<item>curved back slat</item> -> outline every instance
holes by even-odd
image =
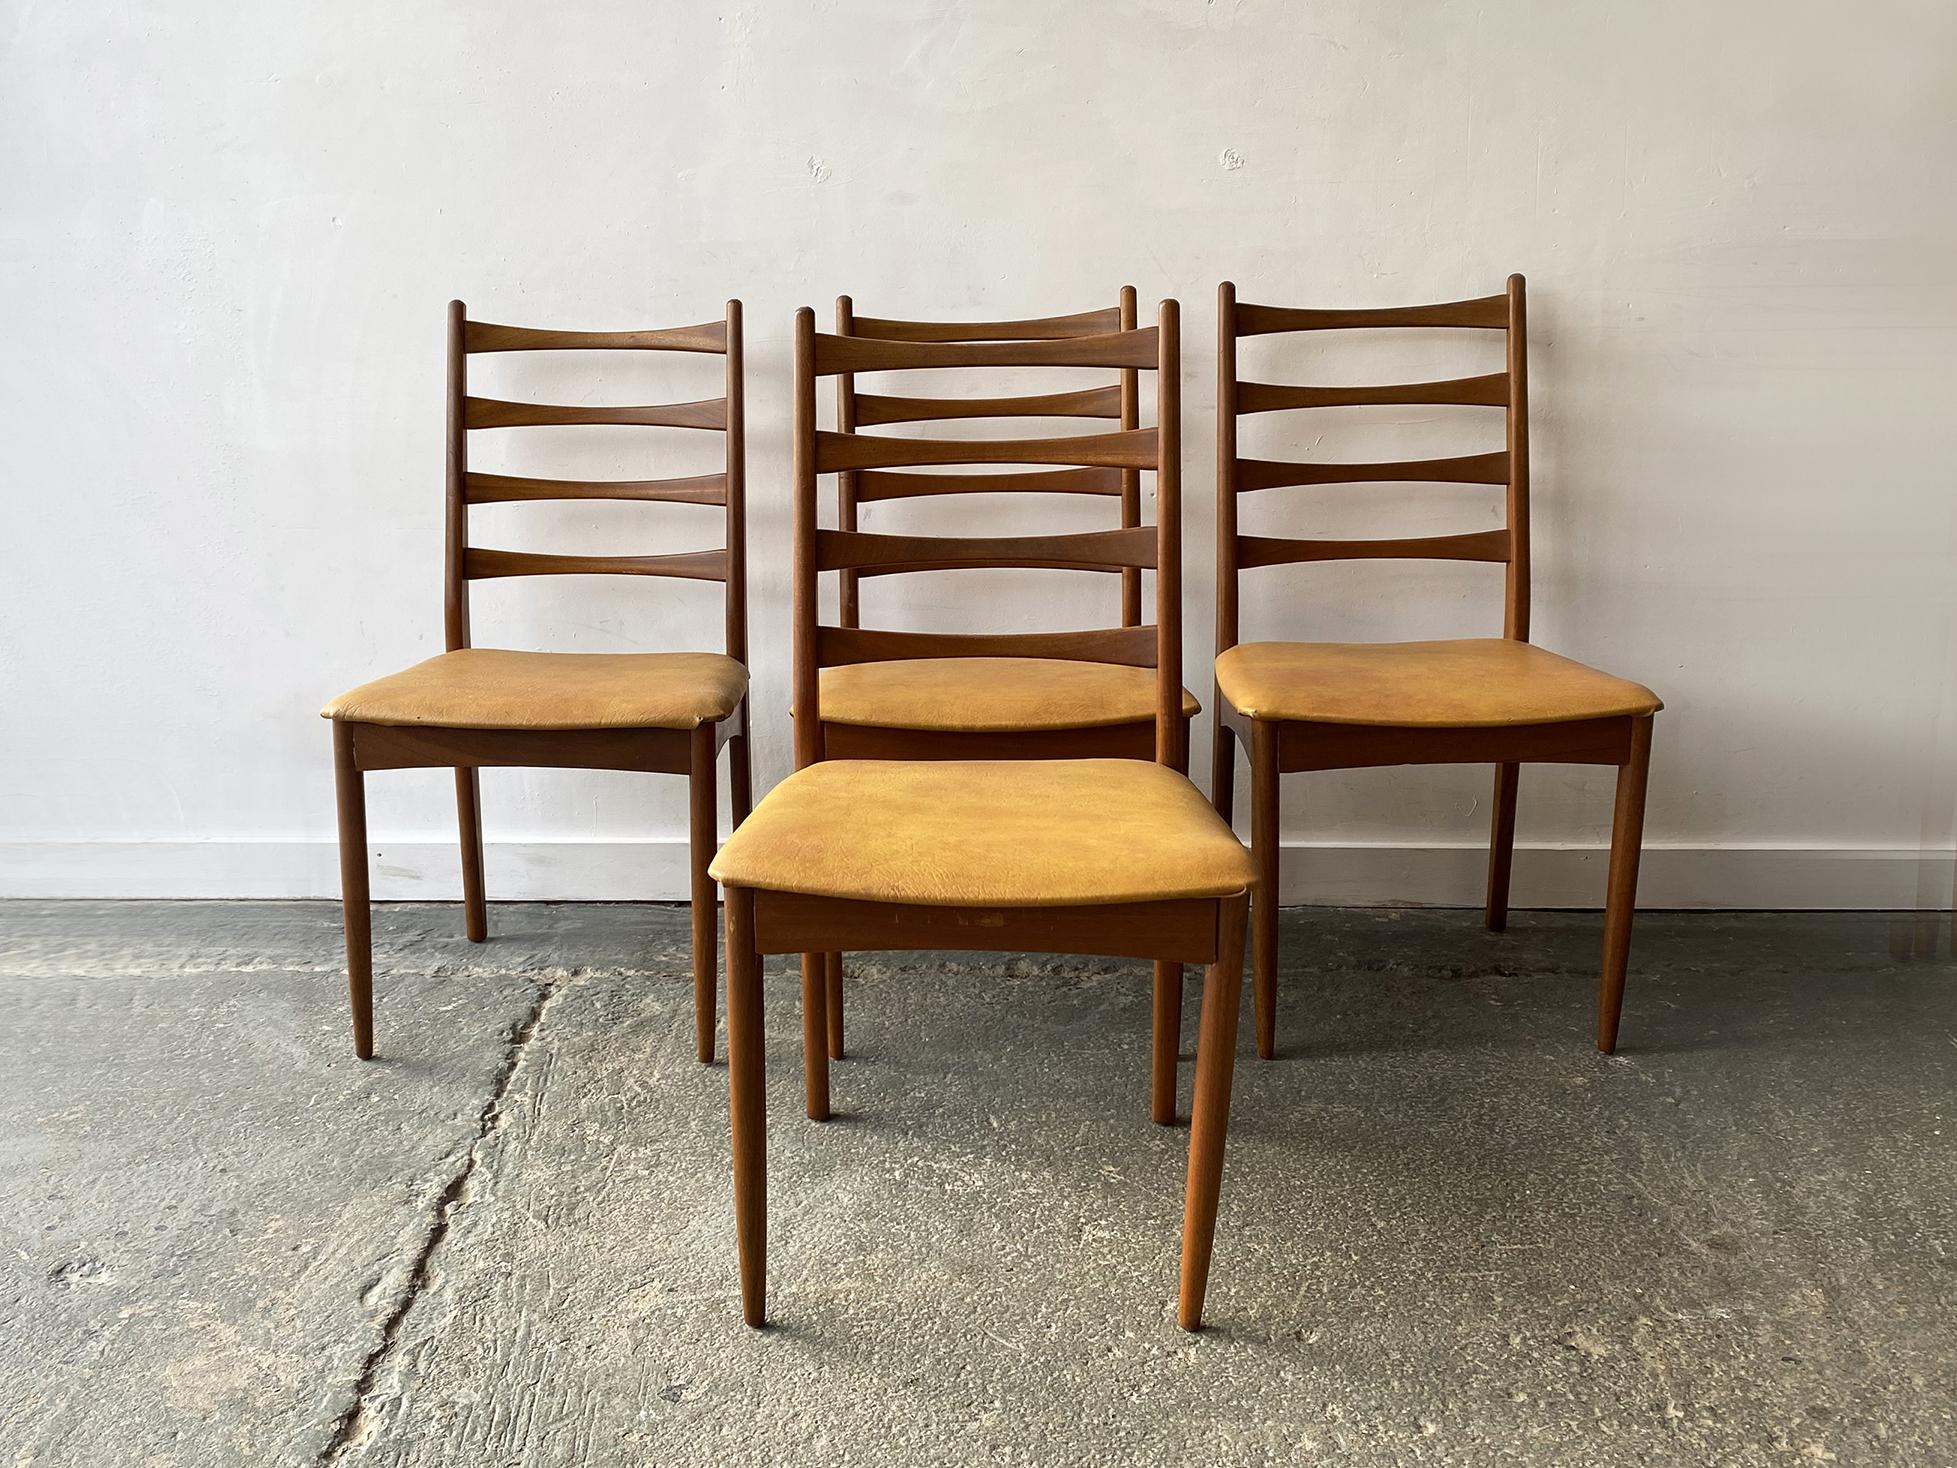
[[[1239,642],[1240,572],[1246,568],[1336,560],[1423,559],[1491,562],[1506,564],[1504,636],[1527,641],[1529,620],[1528,449],[1525,281],[1513,274],[1502,294],[1432,305],[1384,308],[1306,309],[1240,304],[1227,281],[1218,290],[1218,653]],[[1398,328],[1451,328],[1502,331],[1505,338],[1505,371],[1455,379],[1359,387],[1296,386],[1239,380],[1236,343],[1246,337],[1284,332]],[[1499,451],[1450,457],[1365,463],[1297,462],[1239,457],[1237,420],[1244,415],[1287,410],[1422,404],[1500,407],[1506,411],[1506,447]],[[1420,482],[1501,485],[1506,487],[1506,528],[1494,531],[1384,539],[1328,540],[1239,535],[1238,498],[1245,493],[1287,487],[1390,482]]]
[[[451,650],[470,645],[468,583],[489,578],[576,574],[671,577],[725,583],[725,639],[729,656],[746,658],[743,345],[740,301],[729,301],[724,320],[691,326],[619,332],[561,331],[470,321],[461,301],[449,306],[448,367],[448,482],[445,565],[445,640]],[[468,358],[475,354],[556,350],[659,351],[718,355],[724,359],[724,395],[693,402],[640,406],[578,406],[514,402],[469,395]],[[476,547],[468,542],[468,511],[471,504],[617,500],[718,506],[724,510],[725,544],[721,549],[658,555],[561,555]],[[718,473],[665,479],[592,481],[481,473],[469,469],[468,435],[477,430],[580,425],[632,425],[717,431],[725,436],[724,469]]]
[[[839,303],[837,335],[818,334],[806,307],[796,320],[795,483],[795,728],[798,767],[822,758],[819,669],[843,663],[940,657],[1009,656],[1109,662],[1157,669],[1157,758],[1177,764],[1181,737],[1178,320],[1175,302],[1164,301],[1157,327],[1133,329],[1132,291],[1117,310],[1031,322],[946,324],[855,318],[847,297]],[[1136,587],[1136,616],[1122,627],[1032,634],[928,634],[862,629],[853,590],[864,575],[1025,566],[1118,574]],[[1143,471],[1157,474],[1158,524],[1065,534],[986,537],[870,534],[857,529],[856,506],[863,501],[1004,490],[1128,496]],[[1124,379],[1111,387],[1006,399],[894,398],[859,394],[852,378],[859,371],[952,371],[966,366],[1120,367]],[[867,404],[874,422],[939,421],[970,417],[1116,417],[1119,432],[1008,439],[909,438],[858,433]],[[832,472],[844,483],[839,530],[817,527],[818,478]],[[1157,372],[1158,428],[1138,428],[1139,389],[1128,381],[1145,366]],[[814,392],[820,376],[838,378],[838,432],[817,429]],[[830,571],[844,579],[840,626],[819,621],[819,579]],[[903,473],[912,466],[977,464],[1067,466],[1005,473]],[[1157,614],[1153,625],[1139,626],[1139,577],[1146,568],[1156,573]],[[907,335],[876,340],[851,334],[872,324]],[[1036,328],[1053,333],[1035,340],[1011,334]],[[1107,330],[1109,314],[1127,329]]]

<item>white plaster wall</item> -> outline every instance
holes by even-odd
[[[1214,285],[1229,276],[1247,301],[1368,305],[1476,295],[1527,272],[1534,325],[1537,640],[1650,683],[1664,694],[1648,830],[1647,899],[1682,903],[1879,902],[1950,891],[1938,856],[1949,846],[1953,504],[1957,504],[1957,9],[1925,3],[1270,3],[816,5],[27,3],[0,7],[0,678],[0,887],[17,893],[334,893],[326,694],[439,649],[443,303],[459,294],[481,318],[585,328],[699,321],[739,294],[749,319],[754,659],[762,787],[787,769],[787,337],[793,308],[852,291],[864,312],[961,316],[1062,312],[1110,301],[1121,282],[1185,301],[1188,667],[1209,698]],[[1291,896],[1353,900],[1468,898],[1487,818],[1485,769],[1318,776],[1287,786],[1289,836],[1332,848],[1292,865]],[[680,896],[681,781],[492,771],[484,779],[493,896]],[[1438,636],[1499,630],[1499,574],[1481,567],[1264,571],[1245,597],[1246,636]],[[588,649],[718,646],[718,606],[705,586],[501,583],[478,598],[479,643]],[[1608,774],[1547,768],[1524,784],[1519,902],[1591,901],[1609,812]],[[454,892],[450,783],[439,773],[375,776],[369,801],[383,896]],[[964,599],[940,576],[875,589],[889,624],[942,627],[984,599],[993,625],[1104,620],[1108,588],[1029,573]],[[706,543],[710,511],[531,512],[537,547]],[[1374,525],[1354,491],[1288,491],[1256,512],[1294,534]],[[1457,489],[1392,523],[1467,528],[1493,523],[1493,497]],[[902,508],[872,524],[971,528],[996,523],[980,504]],[[644,466],[635,439],[608,437],[566,451],[606,473]],[[662,382],[609,363],[593,398],[647,401]],[[1409,409],[1374,428],[1423,451],[1441,425]],[[1454,342],[1423,363],[1394,343],[1367,362],[1416,374],[1468,351]],[[503,380],[544,397],[578,363],[557,362]],[[1061,506],[1051,523],[1090,524],[1093,506]]]

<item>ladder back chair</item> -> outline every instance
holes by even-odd
[[[1596,1033],[1600,1050],[1615,1048],[1635,901],[1653,717],[1663,704],[1649,689],[1537,648],[1529,643],[1529,458],[1525,286],[1515,274],[1502,294],[1438,305],[1376,309],[1296,309],[1237,303],[1233,284],[1220,285],[1218,335],[1218,587],[1214,798],[1225,819],[1231,818],[1235,739],[1249,750],[1253,846],[1261,883],[1252,921],[1257,1050],[1268,1059],[1275,1049],[1280,774],[1426,763],[1496,763],[1485,921],[1491,931],[1506,927],[1519,769],[1522,763],[1599,764],[1618,768]],[[1360,644],[1239,641],[1239,576],[1245,568],[1375,558],[1461,560],[1505,565],[1503,638]],[[1360,387],[1293,386],[1238,380],[1238,340],[1269,333],[1382,328],[1479,329],[1505,334],[1506,370],[1461,379]],[[1238,456],[1239,417],[1281,410],[1425,404],[1492,407],[1506,413],[1506,448],[1468,456],[1371,463],[1285,462]],[[1277,488],[1372,482],[1432,482],[1505,487],[1505,529],[1403,539],[1331,540],[1239,535],[1238,496]]]
[[[1201,1009],[1178,1319],[1190,1329],[1199,1323],[1208,1275],[1229,1100],[1251,861],[1231,831],[1177,767],[1181,730],[1178,308],[1166,301],[1156,327],[1044,341],[910,342],[818,335],[807,307],[796,320],[794,701],[798,767],[728,839],[711,871],[725,886],[728,935],[728,1049],[736,1223],[744,1317],[756,1326],[765,1320],[766,1185],[761,954],[955,949],[1084,953],[1210,966]],[[821,668],[894,658],[996,654],[1100,660],[1155,670],[1155,759],[1105,758],[857,760],[824,758]],[[967,365],[1157,367],[1158,427],[1056,438],[956,443],[818,432],[815,381],[844,372]],[[1157,525],[1044,537],[902,536],[817,528],[817,478],[830,472],[975,461],[1156,471]],[[997,637],[945,636],[823,625],[818,612],[818,577],[851,569],[971,564],[1100,565],[1156,570],[1154,625]],[[831,1114],[822,966],[804,958],[802,990],[806,1114],[819,1122]]]
[[[1155,757],[1155,682],[1151,669],[1119,663],[983,652],[823,664],[821,749],[831,758],[921,758]],[[867,428],[975,420],[1076,419],[1112,421],[1124,432],[1140,427],[1140,370],[1122,366],[1105,386],[1037,394],[921,397],[859,391],[857,370],[835,373],[836,429],[851,436]],[[968,466],[919,472],[883,467],[840,470],[836,476],[839,527],[857,532],[864,504],[982,493],[1117,497],[1122,529],[1141,526],[1141,471],[1131,466],[1097,466],[973,472]],[[1136,292],[1123,286],[1113,307],[1039,319],[951,322],[858,316],[850,296],[836,300],[837,336],[938,344],[1067,341],[1136,328]],[[1159,1055],[1151,1110],[1159,1122],[1172,1122],[1183,987],[1179,965],[1157,973],[1157,1037],[1167,1036],[1166,1080]],[[861,579],[941,567],[850,566],[839,571],[839,626],[861,629]],[[1082,561],[1064,569],[1119,576],[1123,628],[1142,623],[1142,577],[1137,567]],[[844,1058],[843,955],[824,954],[830,1058]],[[1185,690],[1181,742],[1186,773],[1187,727],[1201,705]]]
[[[544,330],[472,321],[459,300],[449,305],[448,332],[444,654],[342,694],[321,711],[333,724],[344,913],[355,1051],[364,1060],[373,1054],[371,937],[364,776],[372,770],[452,767],[456,777],[467,938],[487,939],[478,772],[482,767],[585,768],[684,774],[688,777],[696,1049],[701,1062],[713,1059],[715,1023],[716,890],[706,871],[715,846],[717,755],[728,744],[733,820],[738,824],[751,805],[745,580],[744,413],[741,305],[730,300],[724,319],[687,327],[615,332]],[[475,648],[470,639],[470,586],[478,579],[573,574],[673,577],[724,584],[725,653],[557,653]],[[724,395],[703,401],[647,406],[559,406],[470,396],[467,363],[476,354],[562,350],[697,353],[724,358]],[[724,435],[724,467],[717,473],[664,479],[579,481],[476,472],[470,468],[469,435],[475,431],[556,425],[640,425],[716,431]],[[482,548],[469,540],[471,505],[582,500],[658,502],[719,507],[725,519],[723,548],[652,555],[564,555]]]

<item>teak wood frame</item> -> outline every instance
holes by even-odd
[[[1504,637],[1529,641],[1529,444],[1525,281],[1510,275],[1503,294],[1437,305],[1373,309],[1301,309],[1239,304],[1231,282],[1218,287],[1217,654],[1239,643],[1239,576],[1246,567],[1361,558],[1451,559],[1505,563]],[[1648,715],[1473,728],[1358,726],[1247,718],[1215,692],[1212,788],[1218,811],[1232,819],[1236,740],[1249,752],[1253,850],[1260,881],[1251,923],[1256,1042],[1262,1058],[1275,1055],[1280,776],[1287,773],[1413,764],[1493,761],[1496,765],[1485,915],[1490,931],[1506,928],[1520,766],[1528,762],[1615,765],[1617,774],[1596,1033],[1598,1048],[1609,1054],[1616,1047],[1635,902],[1653,721]],[[1455,458],[1364,464],[1282,462],[1241,458],[1237,451],[1238,419],[1243,414],[1302,408],[1394,404],[1497,406],[1506,412],[1506,448],[1497,452]],[[1268,488],[1374,481],[1485,483],[1506,488],[1506,528],[1500,531],[1394,540],[1304,540],[1243,536],[1238,533],[1238,495]],[[1236,346],[1243,337],[1282,332],[1364,328],[1468,328],[1505,333],[1505,371],[1471,378],[1375,387],[1299,387],[1240,381]]]
[[[470,581],[492,577],[558,574],[618,574],[675,577],[724,583],[726,655],[745,663],[747,647],[742,303],[730,300],[724,319],[687,327],[615,332],[546,330],[470,321],[461,300],[448,305],[444,634],[448,651],[470,647]],[[717,760],[729,744],[732,819],[738,825],[752,805],[748,698],[728,718],[693,729],[494,730],[336,721],[333,728],[344,917],[355,1053],[364,1060],[373,1055],[372,956],[364,775],[377,769],[454,768],[460,829],[466,933],[471,943],[487,940],[478,770],[483,767],[582,768],[679,774],[689,779],[690,872],[696,1051],[702,1063],[713,1059],[716,999],[716,893],[707,871],[716,847]],[[555,350],[670,351],[723,356],[724,397],[699,402],[645,407],[577,407],[505,402],[468,395],[468,357],[480,353]],[[469,468],[468,435],[472,430],[562,424],[634,424],[720,430],[726,442],[723,473],[657,480],[573,481],[476,473]],[[726,537],[723,549],[650,556],[582,556],[489,550],[469,545],[468,512],[471,504],[588,499],[681,503],[723,507]]]
[[[959,732],[822,722],[818,757],[911,760],[1117,757],[1155,760],[1157,728],[1152,719],[1080,728]],[[834,373],[836,431],[852,436],[870,427],[947,421],[1070,418],[1114,421],[1124,435],[1140,429],[1140,367],[1122,365],[1109,385],[1056,393],[987,397],[901,396],[859,391],[858,367]],[[857,533],[862,503],[976,493],[1055,494],[1118,497],[1121,530],[1141,528],[1141,469],[1128,463],[1005,473],[908,473],[880,466],[843,468],[836,472],[839,529]],[[1045,318],[954,322],[859,316],[849,295],[836,299],[836,337],[937,344],[1064,342],[1136,329],[1137,292],[1124,285],[1114,307]],[[1163,1125],[1176,1120],[1176,1081],[1183,999],[1182,966],[1164,963],[1155,969],[1150,1116]],[[1086,558],[1071,565],[1037,557],[1039,548],[1020,542],[1001,546],[999,559],[957,561],[958,566],[1051,566],[1120,576],[1122,628],[1141,628],[1143,585],[1139,567]],[[892,559],[845,566],[839,570],[839,628],[861,630],[861,579],[936,567]],[[804,959],[823,966],[829,1058],[845,1057],[843,953],[831,952]],[[1188,720],[1181,720],[1178,768],[1187,773]],[[876,435],[855,456],[875,455]]]
[[[961,949],[1081,953],[1207,965],[1199,1038],[1177,1318],[1189,1330],[1200,1324],[1213,1242],[1238,1021],[1247,896],[1060,908],[935,907],[847,900],[729,885],[727,891],[729,1081],[737,1239],[744,1318],[755,1327],[766,1321],[766,1158],[761,960],[762,954]],[[1157,327],[1043,343],[896,343],[816,335],[812,310],[797,313],[795,345],[794,472],[795,512],[794,689],[798,767],[823,758],[818,681],[826,642],[858,656],[902,656],[915,643],[913,634],[865,633],[823,626],[818,611],[818,576],[885,552],[891,537],[817,529],[817,479],[860,450],[816,428],[815,379],[878,366],[945,367],[970,364],[1158,367],[1158,428],[1109,435],[1000,444],[1001,460],[1154,469],[1158,475],[1157,523],[1152,531],[1096,532],[1022,540],[1009,563],[1070,564],[1083,559],[1156,570],[1156,625],[1067,635],[1077,655],[1153,660],[1157,672],[1156,761],[1173,767],[1181,733],[1178,312],[1174,301],[1163,302]],[[824,967],[805,959],[801,977],[806,1113],[818,1122],[830,1116]],[[927,552],[910,545],[901,556],[973,564],[998,550],[945,537]],[[868,451],[871,463],[914,463],[931,448],[898,439]],[[1000,638],[929,638],[941,655]],[[1035,636],[1018,645],[1059,646],[1054,639]]]

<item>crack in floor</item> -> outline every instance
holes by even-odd
[[[333,1432],[315,1460],[320,1468],[333,1468],[367,1447],[379,1430],[381,1410],[375,1399],[384,1369],[397,1348],[408,1316],[430,1282],[433,1258],[449,1234],[454,1215],[465,1202],[489,1144],[501,1133],[506,1119],[504,1105],[528,1047],[554,1000],[568,987],[572,974],[563,974],[541,980],[529,1011],[506,1032],[504,1057],[478,1118],[477,1132],[459,1166],[437,1196],[427,1228],[411,1262],[405,1286],[381,1326],[380,1340],[364,1359],[354,1387],[353,1400],[335,1423]]]

